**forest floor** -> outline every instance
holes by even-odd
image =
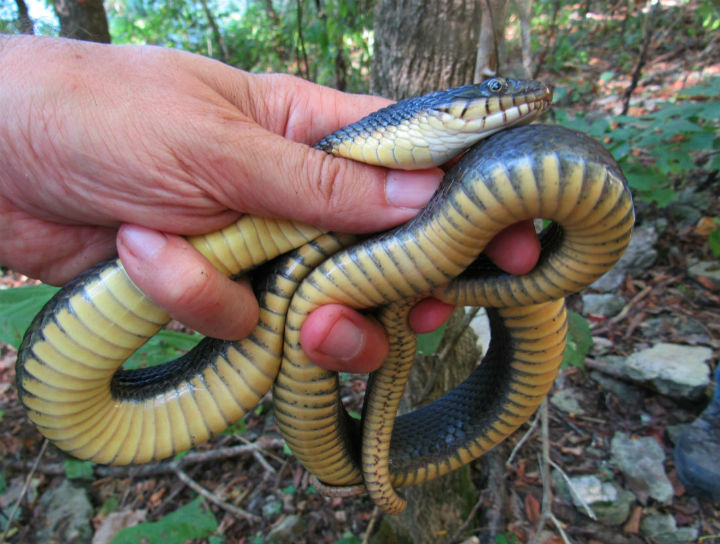
[[[368,532],[368,528],[377,526],[378,516],[368,498],[330,499],[316,493],[302,467],[284,448],[273,419],[271,398],[267,397],[255,412],[246,417],[243,432],[224,433],[172,463],[116,469],[96,467],[90,477],[72,480],[87,491],[94,509],[94,525],[98,529],[112,512],[126,512],[125,525],[132,519],[157,520],[192,501],[201,492],[212,502],[209,507],[220,525],[215,534],[225,536],[224,542],[262,542],[261,537],[296,516],[303,520],[302,531],[294,536],[295,542],[359,542]],[[551,503],[553,513],[571,543],[652,543],[640,534],[640,519],[649,512],[671,513],[679,526],[698,524],[701,535],[716,535],[704,541],[720,541],[720,506],[688,495],[675,475],[671,445],[665,430],[671,425],[692,421],[704,406],[675,400],[651,391],[639,389],[636,397],[620,398],[589,377],[589,368],[570,367],[559,381],[580,391],[585,415],[567,415],[549,405],[551,459],[569,476],[595,472],[604,460],[587,452],[591,444],[595,452],[608,452],[610,440],[616,431],[655,437],[666,453],[665,467],[676,493],[671,505],[634,502],[629,519],[623,525],[611,527],[592,520],[558,497]],[[609,324],[601,319],[593,321],[593,334],[610,340],[613,354],[624,355],[657,342],[688,343],[675,329],[660,329],[649,338],[643,324],[648,317],[664,314],[691,317],[706,325],[707,340],[716,357],[720,350],[720,289],[712,283],[696,281],[688,275],[688,259],[711,260],[706,238],[693,227],[669,228],[663,232],[657,244],[658,260],[642,277],[627,277],[621,292],[630,302],[623,317]],[[45,513],[38,502],[43,493],[66,480],[65,456],[51,445],[44,449],[42,438],[29,421],[19,403],[15,387],[15,350],[3,344],[0,348],[0,467],[4,489],[0,489],[0,512],[8,517],[32,473],[7,541],[21,543],[36,542],[36,529],[44,523]],[[537,466],[542,434],[538,426],[531,431],[497,484],[505,487],[505,504],[480,504],[480,510],[496,509],[504,520],[503,542],[525,542],[533,536],[541,511],[544,483]],[[701,75],[720,75],[720,47],[716,38],[714,46],[676,45],[649,59],[635,94],[646,99],[629,110],[636,114],[669,97],[672,91],[695,84]],[[563,85],[590,92],[593,98],[581,109],[619,112],[620,92],[630,84],[631,74],[616,74],[610,85],[598,77],[613,68],[600,50],[579,70],[567,70]],[[362,377],[350,377],[343,387],[350,408],[358,410],[364,386]],[[717,183],[708,185],[712,195],[704,215],[720,218],[720,190]],[[6,271],[0,278],[0,286],[7,287],[28,284],[28,278]],[[529,428],[528,423],[498,449],[505,458]],[[555,526],[548,524],[541,542],[562,543]],[[482,460],[473,464],[472,474],[480,485],[485,479]],[[640,222],[663,216],[664,210],[648,209]],[[558,80],[558,74],[540,72],[539,79]],[[472,530],[458,535],[458,542],[470,536]],[[438,536],[438,542],[449,541],[450,535]]]

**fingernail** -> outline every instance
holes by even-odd
[[[359,328],[351,321],[341,316],[332,327],[323,342],[318,346],[317,350],[328,356],[343,360],[349,360],[356,356],[361,350],[364,344],[364,336]]]
[[[389,172],[386,179],[386,198],[389,204],[397,207],[418,209],[424,207],[433,195],[442,177],[442,172],[437,169],[429,169],[431,170],[414,171],[410,172],[408,171],[394,170]]]
[[[126,248],[136,257],[140,259],[147,260],[151,258],[166,245],[167,241],[166,237],[163,233],[135,225],[125,225],[122,230],[122,241]]]

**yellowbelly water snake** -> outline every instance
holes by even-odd
[[[254,270],[260,308],[260,322],[249,337],[237,343],[206,339],[183,357],[161,366],[131,371],[119,369],[125,360],[169,321],[168,315],[137,290],[117,259],[97,266],[63,288],[38,315],[28,331],[18,354],[17,379],[20,397],[32,422],[59,448],[78,458],[113,464],[143,463],[174,455],[220,432],[252,409],[273,385],[275,414],[282,434],[295,455],[325,486],[364,486],[377,504],[390,513],[400,511],[405,505],[394,489],[432,479],[473,460],[499,443],[533,413],[551,386],[562,359],[567,329],[563,297],[582,289],[612,267],[629,243],[634,217],[631,195],[616,163],[599,144],[577,132],[555,126],[526,125],[547,108],[552,94],[543,83],[498,79],[397,103],[323,139],[316,147],[337,155],[389,167],[412,169],[441,164],[473,145],[446,174],[442,185],[427,208],[408,224],[371,239],[331,233],[295,222],[246,216],[221,231],[189,239],[221,271],[233,277]],[[416,347],[405,316],[412,302],[427,294],[455,304],[488,306],[493,341],[483,362],[465,382],[436,402],[395,420],[395,413]],[[391,340],[390,361],[371,378],[361,424],[347,415],[340,401],[338,375],[315,366],[300,349],[299,330],[306,316],[321,305],[338,302],[358,308],[384,307],[379,316]],[[481,253],[492,237],[509,224],[538,216],[554,221],[541,235],[542,249],[539,264],[526,276],[510,276],[493,267]]]

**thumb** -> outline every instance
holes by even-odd
[[[247,336],[256,324],[258,317],[258,305],[248,283],[232,281],[216,269],[182,237],[167,234],[134,225],[126,224],[119,229],[116,242],[119,255],[128,274],[135,284],[154,302],[183,324],[207,336],[231,340],[235,340]]]
[[[245,126],[241,154],[234,149],[225,153],[224,161],[228,168],[214,189],[223,193],[218,199],[227,203],[228,207],[255,215],[293,219],[315,225],[327,230],[359,233],[383,230],[409,220],[427,203],[442,179],[442,171],[438,169],[419,170],[411,172],[379,168],[336,157],[268,131],[257,125]],[[242,179],[243,186],[239,188],[237,182],[230,184],[225,181]]]

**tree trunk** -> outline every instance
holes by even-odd
[[[486,77],[493,76],[500,72],[500,51],[504,37],[505,21],[507,16],[508,0],[478,0],[482,10],[480,32],[477,42],[477,50],[474,82],[479,83]]]
[[[89,41],[107,43],[111,42],[105,9],[101,0],[54,0],[53,5],[60,23],[60,36]]]
[[[374,17],[374,30],[375,38],[372,71],[371,89],[373,93],[396,99],[412,96],[472,82],[481,16],[480,2],[453,0],[440,0],[432,2],[417,0],[398,2],[387,0],[377,0]]]
[[[16,4],[18,12],[18,17],[16,22],[16,26],[19,31],[24,34],[34,34],[34,25],[32,19],[30,18],[28,8],[26,2],[23,0],[16,0]]]
[[[442,0],[435,2],[412,0],[401,2],[377,0],[374,18],[375,39],[371,79],[372,93],[397,99],[462,85],[473,81],[481,18],[481,3],[456,0]],[[411,542],[415,544],[444,542],[453,536],[469,515],[477,496],[471,480],[469,467],[465,467],[435,481],[401,491],[408,500],[408,510],[399,516],[386,516],[373,542]],[[447,327],[443,341],[454,344],[442,362],[433,357],[422,357],[417,361],[409,380],[405,397],[408,401],[406,410],[428,402],[463,381],[477,364],[479,355],[473,347],[475,343],[474,334],[468,330],[457,339],[459,318]]]

